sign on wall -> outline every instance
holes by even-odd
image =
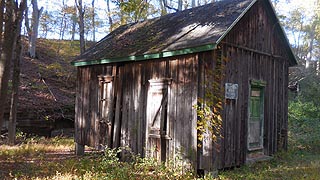
[[[226,83],[225,86],[225,98],[228,99],[237,99],[238,97],[238,84],[228,83]]]

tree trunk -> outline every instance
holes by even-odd
[[[178,0],[178,11],[182,11],[183,1],[182,0]]]
[[[192,0],[191,6],[192,8],[196,6],[195,0]]]
[[[168,14],[167,13],[166,7],[165,6],[165,2],[163,0],[159,0],[159,2],[161,9],[161,16]]]
[[[111,32],[113,29],[113,21],[111,15],[110,4],[110,0],[107,0],[107,10],[108,14],[109,26],[109,31]]]
[[[62,17],[60,31],[60,40],[64,40],[64,36],[67,24],[65,23],[67,23],[65,18],[66,14],[64,13]]]
[[[1,34],[0,39],[0,52],[1,54],[2,45],[3,35],[2,37],[3,32],[4,14],[5,0],[0,0],[0,36]]]
[[[60,28],[59,36],[60,40],[63,40],[64,38],[64,34],[66,26],[66,20],[65,16],[66,18],[65,6],[66,8],[65,3],[66,2],[62,1],[62,14]]]
[[[20,81],[20,61],[22,54],[21,32],[21,28],[22,24],[23,14],[26,8],[27,4],[27,0],[22,0],[20,3],[19,9],[17,8],[15,23],[16,27],[14,38],[16,41],[15,48],[15,52],[13,60],[13,76],[12,85],[13,83],[11,98],[11,106],[9,122],[8,133],[9,140],[9,144],[13,145],[15,144],[16,134],[16,124],[17,110],[18,96],[18,92]]]
[[[31,0],[32,6],[33,6],[32,19],[32,24],[30,29],[29,27],[30,32],[28,32],[29,40],[29,54],[31,58],[35,58],[36,56],[36,40],[38,36],[38,30],[40,17],[43,10],[43,8],[42,6],[39,10],[37,0]]]
[[[77,8],[78,8],[79,18],[79,22],[78,20],[79,25],[80,37],[80,53],[83,54],[85,50],[85,46],[84,31],[84,13],[85,13],[83,9],[82,0],[75,0]]]
[[[309,45],[307,56],[305,67],[305,68],[309,68],[310,66],[310,62],[312,61],[313,55],[314,44],[315,34],[316,24],[314,21],[313,23],[310,30],[309,39],[310,40]]]
[[[97,41],[95,39],[95,30],[96,32],[95,25],[95,0],[92,0],[92,21],[93,35],[93,42]]]
[[[1,130],[3,125],[4,119],[4,117],[3,119],[8,93],[7,95],[8,89],[8,82],[10,74],[10,70],[11,62],[13,56],[13,52],[15,43],[14,36],[14,1],[10,0],[6,0],[5,9],[6,9],[5,18],[5,25],[4,38],[2,50],[0,60],[0,132]]]
[[[319,76],[320,74],[320,61],[319,59],[316,63],[316,75]]]
[[[71,41],[74,41],[75,40],[76,26],[77,23],[76,16],[72,15],[72,28],[71,37]]]

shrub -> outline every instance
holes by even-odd
[[[288,117],[289,125],[289,139],[292,145],[296,145],[294,147],[305,148],[318,152],[320,152],[320,107],[312,102],[303,102],[298,100],[296,101],[291,101],[289,104],[289,119]]]

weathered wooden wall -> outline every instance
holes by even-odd
[[[245,163],[247,156],[248,113],[250,80],[260,80],[266,82],[264,98],[264,154],[271,155],[278,150],[287,146],[287,117],[288,95],[287,91],[289,58],[284,39],[279,38],[280,30],[278,23],[272,14],[266,10],[264,2],[259,1],[255,4],[224,38],[218,45],[219,49],[213,51],[161,59],[113,64],[78,67],[78,76],[75,124],[76,128],[75,141],[80,144],[98,147],[102,144],[106,144],[110,147],[123,147],[128,146],[132,152],[144,156],[148,153],[146,149],[150,144],[156,146],[166,146],[162,148],[154,147],[163,154],[152,154],[160,159],[171,157],[180,156],[185,160],[190,161],[200,169],[210,170],[238,166]],[[224,102],[223,119],[223,138],[219,140],[219,149],[215,147],[210,140],[205,139],[202,149],[197,149],[197,134],[196,129],[197,115],[193,107],[197,102],[197,98],[204,96],[203,82],[212,80],[206,78],[206,73],[214,69],[217,58],[225,58],[225,78],[221,85],[225,83],[235,83],[239,85],[237,100],[229,100]],[[172,79],[168,85],[165,111],[167,124],[166,140],[152,139],[148,128],[150,124],[147,113],[157,113],[146,108],[150,107],[150,85],[149,80],[166,79]],[[110,94],[113,98],[110,108],[113,112],[112,119],[107,122],[100,122],[99,101],[99,75],[114,77],[112,78]],[[104,127],[103,123],[109,125]],[[162,94],[160,98],[166,96]]]
[[[278,36],[280,32],[277,22],[264,7],[265,3],[258,1],[231,31],[227,35],[219,46],[222,49],[215,52],[221,51],[222,58],[226,58],[225,67],[225,83],[234,83],[239,85],[238,94],[238,99],[225,101],[224,105],[223,126],[223,138],[220,142],[220,146],[219,150],[209,149],[213,147],[208,144],[206,148],[209,153],[202,159],[212,159],[201,166],[208,167],[215,165],[218,169],[237,166],[245,163],[247,154],[248,111],[249,101],[250,80],[260,80],[266,82],[267,84],[264,90],[264,152],[265,155],[273,155],[278,149],[286,148],[287,144],[287,130],[288,96],[287,88],[288,82],[288,71],[289,61],[287,49],[284,49],[286,41]],[[199,61],[203,64],[211,64],[213,52],[205,52],[200,55]]]
[[[167,145],[166,156],[180,155],[185,159],[194,162],[196,161],[196,123],[197,117],[196,112],[192,106],[197,103],[197,87],[198,83],[197,74],[197,69],[198,59],[192,54],[187,56],[180,56],[173,59],[156,60],[131,63],[109,65],[101,66],[97,65],[78,68],[78,79],[76,105],[76,134],[75,138],[77,143],[97,147],[101,144],[105,144],[103,134],[104,128],[99,121],[99,88],[98,75],[105,75],[113,76],[112,86],[114,89],[113,110],[115,114],[112,120],[112,137],[107,137],[107,139],[112,139],[108,147],[129,147],[134,153],[144,155],[146,154],[145,147],[149,140],[146,136],[147,124],[147,98],[150,84],[148,80],[166,78],[172,78],[170,86],[169,84],[167,117],[168,125],[168,134],[169,136]]]

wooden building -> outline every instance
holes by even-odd
[[[121,147],[129,147],[133,153],[155,157],[162,161],[179,156],[183,161],[190,162],[196,169],[208,171],[241,165],[256,157],[271,156],[279,150],[287,148],[288,80],[288,67],[296,64],[296,60],[269,0],[225,0],[144,21],[119,27],[104,38],[73,62],[77,69],[77,94],[76,98],[75,139],[80,154],[85,145],[96,147],[107,146],[112,148]],[[219,85],[218,89],[222,91],[222,138],[218,139],[217,147],[207,135],[200,143],[197,137],[197,112],[194,107],[200,98],[204,98],[208,82]],[[212,78],[212,73],[221,77]],[[199,142],[202,146],[198,147]]]

